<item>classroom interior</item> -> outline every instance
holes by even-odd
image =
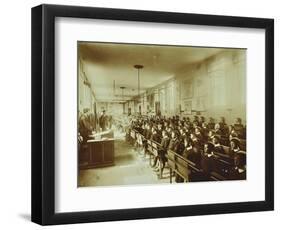
[[[238,180],[246,180],[246,49],[238,48],[200,47],[164,45],[88,42],[78,41],[77,65],[78,69],[77,80],[78,85],[77,116],[78,129],[77,131],[78,187],[99,186],[107,186],[165,184]]]

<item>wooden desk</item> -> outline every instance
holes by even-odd
[[[115,139],[111,138],[110,139],[98,140],[88,140],[87,143],[87,149],[85,155],[85,157],[83,157],[83,162],[79,161],[79,168],[82,169],[96,168],[101,167],[110,166],[114,165],[114,140]]]

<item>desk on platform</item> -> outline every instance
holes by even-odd
[[[91,138],[96,138],[99,134],[101,136],[97,139],[92,139],[88,140],[84,151],[79,153],[79,168],[82,169],[86,169],[110,166],[114,165],[114,160],[115,156],[114,151],[114,143],[113,132],[105,132],[107,133],[102,133],[94,135],[91,135]],[[107,138],[104,137],[106,134]],[[112,137],[113,138],[108,138],[108,137]],[[101,139],[99,138],[102,137]]]

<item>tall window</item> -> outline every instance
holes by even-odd
[[[174,113],[175,111],[175,81],[173,81],[168,84],[168,88],[167,99],[168,109],[170,113]]]
[[[160,89],[159,92],[160,105],[161,113],[165,113],[166,111],[166,101],[165,103],[166,95],[166,90],[164,87]]]

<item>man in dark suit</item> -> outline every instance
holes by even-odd
[[[208,142],[209,143],[204,144],[204,148],[201,159],[201,166],[203,170],[203,172],[208,179],[210,175],[210,174],[213,169],[214,162],[213,161],[213,157],[214,145],[212,143]]]
[[[161,145],[160,143],[161,147],[161,150],[165,150],[163,151],[167,150],[167,149],[169,145],[170,139],[169,139],[167,131],[163,130],[165,131],[162,131],[162,135],[163,137],[161,141]]]
[[[242,119],[240,118],[236,118],[235,121],[234,126],[235,130],[236,128],[239,129],[240,128],[241,130],[244,126],[242,124]]]
[[[163,165],[166,160],[166,159],[165,155],[169,146],[170,138],[169,139],[168,134],[166,130],[162,131],[162,137],[163,135],[160,146],[158,150],[158,155],[155,159],[154,164],[156,167],[155,171],[160,171],[160,175],[161,177],[163,170],[163,166],[162,168],[161,164]],[[158,161],[158,165],[157,163]]]
[[[195,115],[193,121],[193,123],[195,123],[199,124],[199,117]]]
[[[148,150],[148,144],[147,140],[150,140],[151,134],[152,136],[150,125],[148,122],[145,126],[145,129],[143,133],[144,137],[142,140],[144,149],[144,154],[145,152],[144,157],[145,157]]]
[[[212,142],[214,146],[214,152],[219,152],[217,153],[225,154],[224,150],[221,144],[220,143],[220,137],[216,135],[215,135],[212,140]]]
[[[163,137],[161,143],[161,147],[159,151],[158,150],[159,159],[161,164],[160,165],[160,173],[159,177],[162,178],[163,171],[167,160],[166,156],[167,152],[167,151],[169,148],[170,143],[170,139],[167,132],[165,131],[163,131]],[[176,144],[175,142],[174,144]]]
[[[199,120],[199,126],[202,127],[202,125],[205,121],[205,117],[203,116],[201,116]]]
[[[242,123],[242,119],[240,118],[236,118],[234,125],[234,129],[237,133],[239,138],[245,139],[246,137],[246,132],[244,127]]]
[[[213,130],[215,126],[215,123],[213,118],[211,116],[209,119],[208,128],[209,130]]]
[[[203,123],[202,124],[202,129],[201,129],[204,142],[207,142],[208,140],[209,128],[208,130],[207,123],[205,122]]]
[[[81,135],[83,138],[83,143],[86,143],[89,138],[88,136],[90,135],[92,130],[91,125],[89,118],[89,111],[91,111],[87,108],[86,107],[83,111],[83,113],[80,118],[79,121],[79,131]]]
[[[103,109],[102,114],[99,119],[99,123],[100,127],[102,130],[103,131],[107,130],[106,129],[107,123],[107,117],[105,113],[105,109],[104,111]]]
[[[160,143],[161,139],[161,138],[157,132],[157,128],[155,126],[153,127],[152,128],[150,140],[152,140],[158,143]]]
[[[226,118],[222,117],[220,119],[219,126],[220,124],[220,128],[222,132],[223,137],[224,136],[227,136],[228,132],[228,128],[226,122],[225,123],[225,119]]]
[[[178,136],[179,136],[177,131],[173,130],[171,133],[171,139],[169,143],[168,149],[173,151],[177,153],[179,152],[180,142]]]
[[[159,139],[160,142],[162,139],[162,133],[163,129],[161,124],[159,122],[157,125],[157,131],[156,129]]]
[[[147,124],[146,126],[146,130],[144,134],[145,137],[148,141],[151,137],[152,133],[151,129],[150,124]]]

